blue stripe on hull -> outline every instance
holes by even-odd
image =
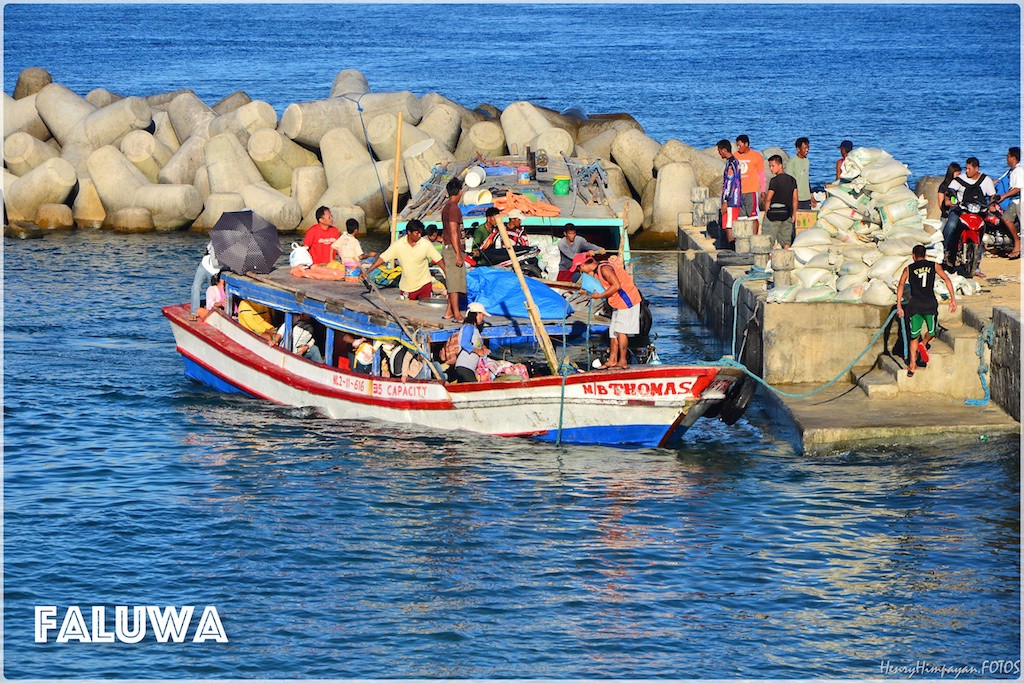
[[[562,443],[583,444],[633,446],[642,447],[657,447],[668,428],[668,425],[653,425],[599,426],[562,429],[561,439]],[[552,430],[544,434],[533,437],[543,441],[556,442],[558,434],[557,430]],[[672,435],[671,443],[677,443],[685,430],[677,429]]]
[[[194,381],[204,384],[224,393],[235,394],[239,394],[250,396],[252,395],[227,382],[188,358],[183,358],[185,365],[185,376]]]

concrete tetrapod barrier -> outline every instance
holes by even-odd
[[[221,99],[211,107],[217,115],[223,115],[235,110],[253,101],[249,95],[243,91],[236,91]]]
[[[85,100],[97,108],[101,108],[125,98],[124,96],[112,92],[103,88],[95,88],[85,95]]]
[[[638,131],[632,129],[618,133],[612,145],[612,160],[620,166],[634,191],[643,196],[644,190],[653,177],[654,158],[657,154],[661,146],[658,142]],[[650,207],[641,200],[646,212]]]
[[[179,90],[149,95],[144,98],[152,109],[166,111],[172,101],[180,95],[185,94],[196,95],[191,89],[181,89]]]
[[[351,131],[346,128],[336,128],[327,132],[320,141],[320,148],[323,165],[329,186],[335,184],[355,166],[372,163],[372,158],[365,145],[361,143]]]
[[[125,158],[117,148],[107,145],[96,150],[86,159],[86,166],[107,214],[113,219],[114,214],[127,209],[143,208],[150,212],[154,228],[163,231],[175,230],[189,226],[198,216],[202,209],[202,200],[198,191],[194,186],[181,184],[169,185],[152,184],[141,171]]]
[[[653,222],[654,208],[654,202],[657,186],[657,181],[652,178],[647,184],[641,194],[640,204],[643,210],[644,217],[642,226],[646,229],[650,228]]]
[[[214,119],[210,121],[208,132],[211,138],[224,133],[230,133],[235,134],[243,145],[247,144],[251,135],[259,130],[275,129],[277,125],[277,114],[269,103],[262,101],[253,101]]]
[[[685,161],[690,163],[699,185],[707,187],[712,197],[720,196],[722,180],[725,164],[724,160],[710,155],[700,150],[675,139],[669,139],[660,149],[655,159],[655,168],[660,169],[663,165],[676,161]]]
[[[500,120],[501,124],[509,150],[519,154],[525,153],[525,147],[531,144],[538,135],[554,127],[532,103],[524,101],[518,101],[511,104],[502,112]]]
[[[614,130],[607,130],[602,133],[591,138],[586,143],[577,143],[576,148],[577,156],[586,156],[592,159],[611,159],[611,149],[615,139],[620,131]]]
[[[120,148],[122,154],[146,176],[153,183],[158,182],[158,174],[173,154],[172,150],[158,140],[151,134],[144,130],[135,130],[125,135],[121,141]]]
[[[375,164],[371,162],[351,166],[343,173],[335,178],[328,177],[329,188],[314,204],[313,210],[304,215],[301,225],[306,227],[315,221],[314,210],[320,206],[358,206],[364,214],[365,225],[369,228],[375,228],[387,221],[394,185],[395,160],[386,160]],[[407,194],[407,188],[400,184],[399,195]],[[335,214],[335,222],[340,225],[339,217]]]
[[[207,198],[203,212],[192,227],[193,231],[208,232],[216,223],[225,212],[240,211],[246,208],[245,202],[241,194],[234,193],[213,193]]]
[[[653,212],[650,230],[657,232],[669,233],[675,238],[678,227],[692,225],[693,215],[693,204],[690,197],[692,188],[698,184],[690,164],[686,162],[674,162],[662,166],[655,181],[656,186],[653,204]]]
[[[403,152],[403,164],[409,188],[410,196],[415,197],[418,193],[423,183],[431,178],[433,167],[443,165],[454,160],[453,156],[436,141],[432,139],[428,139],[413,146]]]
[[[9,220],[34,221],[39,207],[44,204],[56,204],[65,202],[77,181],[74,167],[68,162],[60,158],[50,158],[23,176],[7,183],[4,199]]]
[[[371,91],[366,78],[360,71],[353,69],[347,69],[338,73],[333,80],[330,97],[340,97],[347,94],[356,95],[363,94]]]
[[[496,121],[482,121],[475,124],[462,136],[454,153],[454,158],[460,161],[466,161],[474,159],[476,155],[496,157],[504,155],[506,151],[505,139],[503,129]]]
[[[176,96],[167,106],[167,112],[173,129],[179,141],[184,141],[203,124],[213,121],[218,116],[216,112],[208,106],[193,93],[189,91]]]
[[[72,208],[64,204],[43,204],[37,210],[35,222],[40,228],[52,230],[57,229],[69,229],[74,227],[72,212]]]
[[[153,232],[155,229],[154,218],[152,214],[148,209],[141,207],[132,207],[115,211],[111,218],[110,226],[114,231],[124,233],[142,233]]]
[[[368,124],[366,134],[370,145],[376,157],[381,160],[394,159],[398,132],[398,120],[396,114],[386,113],[374,117]],[[431,136],[403,120],[402,127],[402,152],[419,143],[431,139]]]
[[[418,99],[409,90],[400,92],[368,93],[349,98],[342,96],[321,100],[291,104],[285,110],[280,120],[278,129],[285,135],[299,143],[311,147],[318,147],[322,136],[333,128],[344,127],[352,131],[361,142],[365,142],[362,125],[367,125],[377,116],[384,113],[396,114],[401,111],[405,121],[413,125],[421,121],[422,109]],[[362,119],[358,108],[362,106]]]
[[[236,193],[242,196],[247,206],[276,226],[280,232],[294,231],[302,216],[298,202],[276,190],[267,183],[237,137],[228,132],[210,138],[206,145],[206,167],[209,178],[211,193]]]
[[[456,148],[463,129],[462,118],[457,110],[440,101],[424,111],[423,118],[417,127],[419,131],[436,140],[449,152],[453,152]]]
[[[3,117],[5,138],[17,132],[24,132],[38,139],[45,141],[51,138],[51,133],[40,116],[36,106],[37,94],[33,94],[19,100],[14,99],[4,93]]]
[[[269,128],[255,131],[248,140],[248,153],[263,177],[272,187],[285,193],[289,192],[294,172],[297,168],[309,166],[319,166],[320,162],[315,154],[299,145],[276,130]]]
[[[18,100],[22,99],[37,93],[44,87],[52,82],[52,76],[48,71],[40,67],[30,67],[21,71],[18,77],[13,93],[13,99]]]
[[[644,214],[642,206],[634,199],[628,196],[619,196],[611,201],[610,206],[615,216],[620,219],[624,218],[628,221],[626,227],[628,234],[632,235],[639,231],[643,224]],[[628,215],[625,213],[628,206]]]
[[[171,156],[158,174],[158,182],[172,184],[185,184],[193,182],[197,171],[205,162],[205,145],[208,139],[208,125],[204,125],[183,141],[180,146]]]
[[[296,168],[293,173],[290,185],[292,198],[298,202],[303,216],[312,213],[317,207],[314,203],[328,190],[327,177],[323,166],[316,165]]]
[[[941,215],[941,208],[938,202],[938,188],[942,181],[942,178],[937,176],[920,176],[915,184],[914,193],[919,196],[924,196],[927,201],[926,208],[927,212],[926,219],[938,219]]]
[[[170,123],[169,116],[166,111],[153,110],[153,136],[170,150],[175,151],[180,147],[180,142]]]
[[[209,175],[205,164],[197,169],[195,177],[192,183],[198,190],[205,204],[207,199],[212,193],[209,180]]]
[[[75,225],[80,228],[93,229],[100,229],[108,218],[92,179],[79,177],[78,190],[72,206],[72,215]]]
[[[24,132],[16,132],[4,140],[3,159],[9,171],[16,176],[22,176],[49,159],[59,157],[59,152],[46,143]]]
[[[562,152],[568,156],[574,156],[575,144],[570,133],[563,129],[553,127],[541,133],[531,140],[528,146],[532,151],[542,150],[546,151],[550,158],[560,159]]]
[[[580,123],[577,134],[577,143],[586,143],[598,136],[611,131],[617,133],[629,130],[636,130],[643,133],[643,127],[629,114],[599,114],[591,117],[586,121]]]
[[[620,167],[612,162],[602,159],[600,161],[605,169],[608,177],[608,186],[609,193],[615,196],[628,198],[632,197],[632,192],[624,173]]]
[[[35,106],[42,121],[55,138],[64,146],[71,140],[74,132],[88,116],[99,109],[67,88],[56,83],[52,83],[42,89],[35,97]]]
[[[477,123],[487,120],[492,120],[500,116],[500,111],[495,110],[496,114],[489,114],[485,115],[480,112],[472,110],[443,96],[436,92],[429,92],[420,97],[420,102],[425,116],[433,108],[439,105],[443,105],[458,113],[461,120],[461,129],[467,130]]]

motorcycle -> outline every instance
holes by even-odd
[[[982,244],[986,250],[997,256],[1005,257],[1012,251],[1014,244],[1013,236],[1002,220],[1003,209],[996,204],[984,215],[985,226],[982,237]]]
[[[540,247],[515,246],[516,261],[518,261],[523,274],[528,277],[540,278],[544,276],[539,264]],[[506,249],[502,248],[482,249],[475,264],[512,270],[511,260]]]
[[[952,272],[957,272],[967,278],[972,278],[977,270],[981,260],[982,238],[985,231],[988,209],[986,205],[979,202],[971,202],[961,205],[956,237],[953,248],[946,257],[946,264]]]

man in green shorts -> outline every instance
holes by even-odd
[[[934,337],[938,305],[934,289],[936,273],[943,278],[950,296],[949,311],[954,313],[957,306],[953,284],[946,272],[936,263],[925,259],[927,249],[922,245],[914,245],[912,252],[914,262],[904,269],[897,287],[897,315],[902,318],[910,315],[910,338],[909,359],[907,376],[912,377],[917,370],[919,353],[922,364],[927,364],[929,357],[927,349],[930,342]],[[904,288],[909,282],[909,299],[905,307],[903,304]]]

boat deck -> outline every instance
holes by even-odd
[[[225,279],[229,293],[282,310],[308,312],[323,323],[371,336],[405,336],[376,293],[367,290],[363,284],[338,281],[324,281],[293,277],[286,266],[265,275],[246,275],[226,274]],[[461,325],[443,319],[447,300],[440,298],[418,301],[400,300],[398,288],[379,289],[387,303],[414,334],[425,335],[433,342],[445,341]],[[533,341],[535,337],[529,320],[495,315],[488,316],[482,336],[506,344]],[[569,316],[565,321],[544,321],[549,335],[576,337],[584,335],[587,325],[586,311]],[[607,331],[607,319],[591,319],[591,334],[600,334]]]

